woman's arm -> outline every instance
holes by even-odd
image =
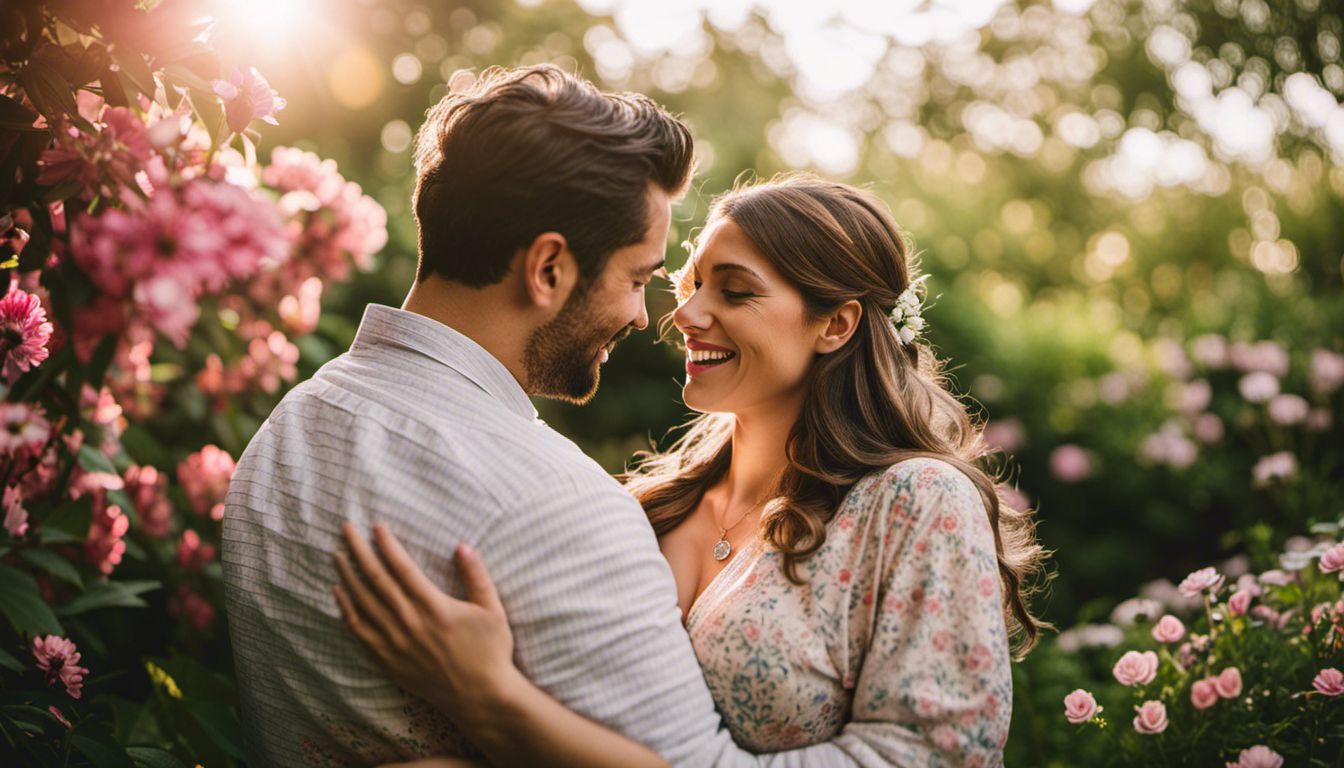
[[[667,766],[653,751],[566,708],[532,683],[512,664],[513,640],[502,605],[480,556],[463,543],[454,558],[467,590],[467,601],[454,600],[432,584],[388,530],[378,525],[373,532],[380,555],[347,523],[342,530],[363,579],[343,554],[336,557],[344,588],[334,587],[337,603],[348,626],[375,656],[393,681],[442,710],[497,765],[533,765],[542,754],[550,766]],[[454,662],[460,659],[478,660],[469,666]]]

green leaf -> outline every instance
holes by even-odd
[[[194,91],[197,90],[211,92],[211,84],[184,65],[175,63],[166,65],[164,69],[165,75],[174,81]]]
[[[78,499],[66,502],[43,517],[41,521],[40,538],[44,544],[82,542],[86,540],[91,523],[93,497],[84,496]]]
[[[226,753],[239,759],[244,759],[241,743],[241,730],[238,717],[231,707],[220,703],[201,701],[185,701],[184,706],[210,737],[216,746]]]
[[[84,589],[84,582],[78,570],[69,559],[51,550],[45,549],[25,549],[20,551],[19,557],[26,562],[80,589]]]
[[[68,744],[88,759],[95,768],[137,768],[135,764],[124,748],[116,743],[107,725],[100,721],[92,719],[86,719],[66,734]]]
[[[65,605],[57,607],[56,613],[62,617],[74,616],[92,610],[109,607],[140,608],[147,605],[138,595],[162,587],[162,582],[148,580],[144,581],[113,581],[103,582],[91,587],[84,593],[77,596]]]
[[[16,631],[22,633],[63,635],[64,631],[56,616],[40,595],[36,582],[31,575],[8,566],[0,565],[0,610]]]
[[[56,69],[48,64],[38,61],[32,61],[19,72],[19,80],[29,98],[40,113],[50,118],[56,118],[67,115],[74,119],[79,114],[72,87]]]
[[[164,750],[150,747],[133,747],[126,747],[127,753],[138,768],[188,768],[186,764],[169,752]]]
[[[33,124],[38,115],[25,107],[17,101],[8,96],[0,95],[0,129],[11,130],[43,132],[47,129],[34,128]]]
[[[22,673],[26,667],[15,657],[4,650],[0,648],[0,667],[4,667],[13,671]]]
[[[210,90],[193,88],[189,92],[189,100],[197,116],[206,128],[213,143],[217,143],[225,133],[225,113],[217,95]]]
[[[111,58],[121,72],[134,86],[140,94],[144,94],[152,99],[156,93],[157,85],[152,72],[144,58],[139,52],[114,48],[111,52]]]
[[[0,711],[12,721],[30,733],[41,733],[45,731],[48,725],[52,724],[53,718],[49,712],[41,708],[25,704],[16,704],[3,706]]]

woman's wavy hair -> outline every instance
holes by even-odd
[[[735,188],[715,201],[709,219],[730,218],[804,298],[807,314],[816,320],[854,299],[864,308],[858,329],[840,350],[818,356],[808,375],[804,405],[786,443],[787,467],[762,516],[762,537],[782,554],[785,576],[799,584],[798,564],[819,549],[827,538],[827,526],[848,490],[864,475],[910,458],[932,456],[965,472],[979,491],[994,533],[999,570],[1006,600],[1005,616],[1018,658],[1029,652],[1045,625],[1028,608],[1047,554],[1037,542],[1030,511],[1010,508],[998,492],[996,481],[982,465],[989,456],[979,428],[962,403],[948,391],[940,362],[929,347],[918,342],[902,346],[888,316],[911,281],[908,242],[882,201],[867,191],[804,174],[791,174]],[[667,452],[641,452],[621,479],[641,503],[660,537],[675,528],[694,510],[706,490],[727,472],[734,420],[731,414],[705,414],[692,420]],[[685,282],[677,289],[684,299]]]

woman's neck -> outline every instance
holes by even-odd
[[[787,463],[786,448],[788,437],[797,416],[799,408],[774,408],[766,412],[738,413],[732,437],[732,448],[730,464],[719,486],[723,504],[730,510],[756,506],[771,497]]]

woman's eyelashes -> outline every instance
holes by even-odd
[[[724,297],[731,301],[744,301],[757,295],[750,291],[740,291],[724,288],[720,290]],[[702,282],[697,279],[693,281],[693,292],[698,291],[702,286]]]

